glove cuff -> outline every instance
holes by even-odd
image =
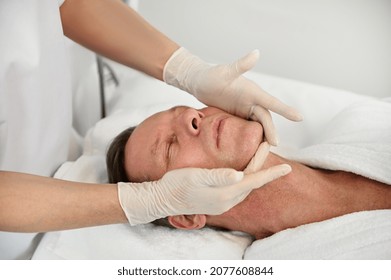
[[[205,62],[196,56],[190,53],[187,49],[181,47],[175,51],[165,64],[163,71],[163,81],[168,84],[174,86],[187,92],[195,96],[195,90],[192,85],[191,81],[193,77],[195,72],[201,68],[207,66]]]
[[[188,55],[189,52],[188,52],[185,48],[181,47],[173,53],[166,63],[163,70],[163,81],[170,85],[176,86],[176,84],[178,84],[177,78],[176,77],[181,64],[185,59]]]
[[[151,222],[159,218],[165,217],[164,211],[159,206],[159,200],[156,201],[155,197],[159,194],[155,193],[157,188],[154,186],[154,182],[134,183],[124,183],[120,182],[117,184],[118,190],[118,196],[120,204],[130,224],[133,225],[143,224]]]

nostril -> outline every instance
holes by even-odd
[[[198,121],[194,118],[192,121],[192,126],[194,129],[198,129],[197,122]]]

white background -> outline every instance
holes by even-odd
[[[255,69],[264,73],[352,91],[358,93],[381,97],[391,95],[391,0],[237,0],[139,0],[139,11],[148,21],[175,41],[206,60],[220,63],[234,60],[255,48],[261,49],[261,59]]]

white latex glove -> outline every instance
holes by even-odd
[[[120,203],[131,225],[141,224],[150,222],[156,219],[174,215],[187,214],[201,214],[218,215],[228,210],[240,202],[248,195],[251,190],[259,187],[275,179],[285,175],[291,171],[290,165],[283,164],[255,173],[246,175],[242,172],[239,172],[232,169],[208,169],[188,168],[173,170],[165,174],[160,180],[152,182],[136,183],[118,183],[118,190]]]
[[[244,171],[245,174],[249,174],[257,172],[261,170],[270,150],[270,145],[266,141],[261,143],[252,159],[250,161]],[[288,165],[287,165],[287,166],[291,167]]]
[[[232,64],[222,65],[211,65],[206,63],[183,48],[179,48],[170,58],[165,65],[163,72],[163,80],[167,83],[188,92],[207,105],[220,108],[230,113],[241,117],[258,121],[263,125],[267,141],[273,145],[278,145],[278,140],[274,125],[269,110],[274,112],[294,121],[300,121],[303,117],[294,109],[286,105],[260,88],[257,84],[241,75],[254,67],[259,57],[259,51],[255,50]]]
[[[244,174],[250,174],[255,173],[261,170],[270,150],[270,145],[266,141],[261,143],[252,159],[250,161],[247,166],[244,170]],[[290,173],[291,169],[291,167],[287,164],[283,164],[279,166],[284,166],[287,170],[286,174]],[[264,170],[264,172],[270,171],[271,168]],[[251,190],[245,195],[247,196],[251,191]]]

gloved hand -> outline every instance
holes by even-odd
[[[270,149],[270,145],[266,141],[261,143],[252,159],[250,161],[244,170],[244,174],[250,174],[255,173],[261,170],[266,159]],[[286,168],[286,173],[285,175],[291,172],[291,167],[287,164],[281,164],[283,165],[278,165],[285,168]],[[272,168],[267,169],[263,171],[266,173],[267,172],[272,172]],[[245,195],[246,197],[251,191],[251,190]],[[271,179],[269,182],[272,181]]]
[[[291,120],[298,121],[302,119],[301,115],[294,109],[286,105],[260,88],[256,83],[242,76],[242,74],[254,67],[259,57],[259,51],[255,50],[234,63],[225,65],[211,65],[206,63],[183,48],[179,48],[170,58],[165,65],[163,72],[163,80],[167,83],[188,92],[193,95],[204,104],[220,108],[230,113],[241,117],[258,121],[263,125],[267,141],[273,145],[277,145],[278,141],[276,133],[269,110],[281,115]]]
[[[218,215],[228,210],[240,202],[248,195],[250,191],[263,185],[290,172],[290,165],[283,164],[255,173],[246,175],[242,172],[239,172],[232,169],[208,169],[188,168],[173,170],[165,174],[160,180],[152,182],[136,183],[118,183],[118,190],[120,203],[131,225],[141,224],[150,222],[156,219],[174,215],[187,214],[203,214]]]
[[[260,171],[265,161],[270,150],[270,145],[265,141],[260,144],[255,154],[246,167],[244,171],[245,174],[251,174]],[[287,163],[287,168],[290,167]]]

